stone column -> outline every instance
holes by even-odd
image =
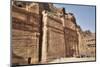
[[[66,37],[65,30],[65,19],[63,15],[61,18],[63,29],[64,35],[63,33],[64,39],[64,46],[63,44],[64,50],[64,57],[66,57],[66,45],[65,47],[66,43],[66,39],[65,35]]]
[[[78,44],[79,46],[78,41],[79,39],[77,37],[77,43],[75,45],[76,53],[75,57],[79,56],[79,51]]]
[[[43,32],[42,45],[42,58],[41,62],[44,63],[46,63],[47,59],[47,15],[46,11],[43,11],[42,13],[43,17],[42,22],[43,20]]]
[[[78,49],[77,47],[78,51],[78,55],[80,56],[81,51],[80,53],[81,49],[80,47],[81,43],[81,35],[79,29],[77,29],[78,39],[78,45],[77,43]]]

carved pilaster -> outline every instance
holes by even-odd
[[[42,41],[43,39],[42,46],[42,61],[40,62],[45,63],[47,59],[47,15],[46,11],[43,11],[42,13],[43,17],[42,22],[43,20],[43,36]]]

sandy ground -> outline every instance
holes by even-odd
[[[56,63],[69,62],[74,62],[87,61],[95,61],[95,57],[92,57],[88,58],[64,58],[56,59],[48,63]]]

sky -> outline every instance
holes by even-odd
[[[64,7],[66,11],[66,12],[70,12],[73,13],[76,18],[76,21],[79,26],[80,24],[80,26],[83,31],[88,30],[89,30],[94,33],[95,32],[95,28],[96,22],[95,23],[96,17],[95,19],[95,14],[96,10],[95,12],[95,6],[88,6],[84,5],[86,6],[82,5],[78,5],[68,4],[55,4],[53,5],[59,8],[60,8]]]

